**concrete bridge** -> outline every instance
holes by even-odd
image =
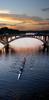
[[[48,47],[49,47],[49,30],[38,30],[32,31],[30,30],[26,31],[28,30],[23,31],[11,29],[6,28],[8,27],[2,27],[4,28],[0,28],[0,44],[1,42],[4,46],[4,48],[5,46],[7,51],[9,47],[9,43],[17,39],[25,37],[25,38],[28,37],[35,38],[43,42],[44,46],[44,49]]]
[[[49,44],[49,36],[41,36],[34,34],[36,35],[30,34],[25,34],[21,35],[17,35],[13,36],[14,35],[10,36],[12,35],[4,36],[0,36],[0,43],[3,43],[1,44],[6,45],[15,40],[21,38],[23,38],[26,37],[24,38],[28,37],[35,38],[43,42],[44,43],[48,42]]]
[[[5,34],[0,34],[0,43],[4,44],[3,45],[8,47],[10,42],[14,41],[15,40],[21,38],[22,38],[26,37],[24,38],[28,37],[35,38],[43,42],[44,46],[44,49],[49,46],[49,31],[39,31],[33,32],[35,31],[31,32],[33,31],[21,31],[21,32],[17,34],[18,33],[14,34],[16,33],[9,33],[11,34],[7,33],[7,30]],[[21,33],[21,34],[20,35],[20,33]]]

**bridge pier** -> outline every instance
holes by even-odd
[[[9,52],[9,45],[8,43],[5,47],[5,53],[8,54]]]
[[[10,37],[6,36],[5,43],[5,53],[8,54],[9,52],[9,47],[8,38]]]
[[[49,35],[48,37],[48,43],[49,41]]]
[[[44,45],[43,51],[45,51],[49,52],[49,44],[47,40],[46,42],[45,40]]]
[[[43,41],[46,42],[46,36],[43,36]]]

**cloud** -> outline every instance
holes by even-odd
[[[3,9],[5,10],[0,10],[0,17],[6,17],[4,16],[13,18],[17,19],[16,18],[28,19],[31,19],[36,21],[37,20],[44,20],[40,17],[36,16],[30,16],[26,14],[16,14],[16,11],[12,11],[5,9],[7,10]]]
[[[0,10],[0,14],[9,14],[12,13],[8,10]]]
[[[45,11],[43,12],[49,11],[49,7],[47,8],[43,8],[42,11]]]
[[[46,18],[47,21],[49,21],[49,18]]]
[[[32,19],[36,21],[40,21],[44,20],[44,19],[38,16],[32,16]]]
[[[16,29],[21,30],[30,30],[35,29],[33,30],[40,29],[42,26],[42,29],[45,29],[45,27],[48,28],[49,27],[49,23],[48,20],[42,18],[38,16],[29,16],[24,14],[20,15],[8,10],[0,10],[0,27],[2,27],[7,26],[7,27]]]

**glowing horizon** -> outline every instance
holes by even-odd
[[[0,14],[9,14],[12,13],[8,10],[0,10]]]
[[[46,30],[47,29],[48,31],[49,27],[49,1],[47,0],[38,0],[40,1],[36,0],[30,0],[32,1],[28,0],[20,0],[22,1],[18,0],[1,0],[0,3],[0,28],[4,27],[13,28],[11,29],[25,30]]]
[[[12,11],[8,10],[10,11],[6,10],[0,10],[0,28],[5,27],[6,25],[6,27],[20,30],[44,30],[49,29],[49,21],[45,19],[41,19],[40,21],[37,17],[32,17],[26,16],[26,17],[22,15],[20,16],[21,15],[16,16],[18,15],[13,12],[12,14]]]
[[[21,38],[13,41],[9,44],[11,48],[12,46],[13,50],[15,47],[16,50],[23,49],[21,50],[30,49],[36,49],[34,48],[38,49],[37,48],[42,46],[43,44],[43,42],[39,40],[34,38],[30,38],[26,37],[27,38],[23,37],[25,38]]]

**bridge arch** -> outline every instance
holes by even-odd
[[[44,38],[43,40],[42,37],[42,36],[30,35],[18,35],[20,36],[16,35],[18,36],[9,36],[4,38],[6,39],[2,39],[1,38],[0,43],[2,43],[4,46],[17,39],[24,38],[28,38],[26,37],[33,38],[37,39],[43,42],[44,44],[45,42]],[[43,37],[44,37],[44,36],[43,35]],[[14,37],[14,38],[13,39],[13,37]],[[40,37],[41,37],[41,38],[40,39]]]
[[[24,35],[20,36],[16,36],[16,37],[9,40],[8,43],[9,43],[17,39],[24,38],[28,38],[26,37],[30,38],[34,38],[39,40],[43,42],[44,44],[45,41],[37,37],[36,37],[29,35],[25,36]]]

